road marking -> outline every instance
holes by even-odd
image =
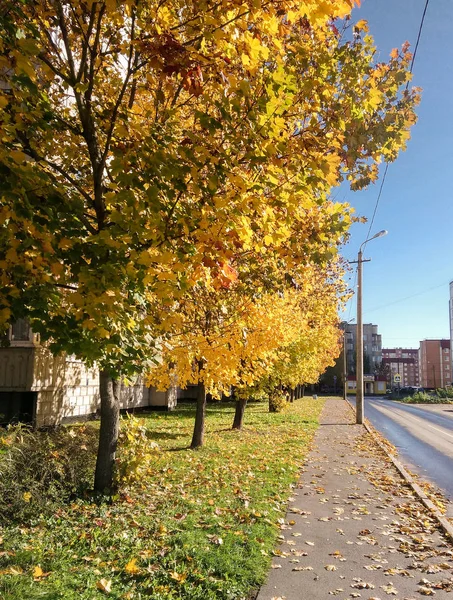
[[[381,410],[381,412],[388,412],[391,416],[392,413],[400,419],[415,422],[417,427],[429,428],[453,439],[453,434],[449,433],[443,429],[436,427],[425,422],[421,417],[415,416],[407,411],[400,408],[392,407],[391,410],[389,406],[380,408],[382,407],[375,406],[376,410]]]
[[[443,434],[453,439],[453,434],[449,433],[443,429],[441,429],[430,424],[425,422],[422,418],[415,415],[409,411],[405,411],[399,407],[394,409],[396,410],[395,411],[406,416],[412,417],[413,420],[418,421],[422,421],[423,425],[426,427],[430,428]]]

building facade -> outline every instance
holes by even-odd
[[[99,371],[94,367],[88,368],[82,361],[70,356],[56,356],[40,343],[39,335],[33,333],[25,320],[20,320],[9,328],[8,337],[9,347],[0,347],[0,423],[6,423],[12,420],[35,423],[38,427],[55,425],[70,419],[87,417],[96,413],[100,405],[99,384]],[[120,408],[125,409],[148,407],[164,410],[170,410],[176,406],[177,398],[176,387],[166,392],[158,392],[155,388],[145,386],[139,377],[132,386],[122,386]]]
[[[389,377],[388,382],[391,386],[394,380],[394,375],[398,374],[401,376],[400,387],[420,387],[419,366],[419,349],[395,348],[390,349],[382,349],[382,363],[389,365]]]
[[[449,285],[450,292],[449,309],[450,334],[450,349],[453,349],[453,281],[451,281]],[[450,366],[453,373],[453,354],[451,353],[452,364]]]
[[[435,340],[424,340],[420,342],[419,361],[420,385],[427,389],[433,389],[451,386],[452,382],[451,347],[450,340],[443,339],[441,340],[437,339]]]
[[[376,369],[380,364],[382,360],[382,341],[381,336],[378,332],[378,325],[371,324],[363,324],[363,341],[364,363],[364,373],[369,375],[374,374]],[[346,356],[347,368],[348,373],[355,374],[356,368],[357,324],[351,324],[343,323],[342,327],[345,333]]]

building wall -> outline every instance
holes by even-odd
[[[382,340],[381,336],[378,332],[378,326],[370,323],[371,324],[363,324],[363,335],[364,359],[366,354],[370,360],[370,365],[371,373],[374,373],[374,369],[382,362]],[[355,366],[355,362],[357,339],[357,324],[351,324],[343,323],[342,326],[346,335],[346,344],[347,364],[348,372],[351,372],[351,365]]]
[[[420,342],[419,360],[420,374],[420,385],[425,388],[432,389],[449,386],[452,384],[451,371],[451,349],[450,340],[424,340]]]
[[[0,393],[36,392],[36,402],[34,419],[37,426],[45,426],[59,424],[65,419],[88,416],[96,413],[100,405],[99,384],[99,371],[94,367],[89,368],[80,360],[62,355],[56,356],[43,346],[32,332],[22,327],[16,329],[24,339],[11,339],[13,328],[9,333],[12,347],[0,348]],[[122,385],[121,392],[121,409],[128,409],[149,406],[169,410],[176,406],[176,387],[166,392],[161,392],[145,386],[142,379],[138,377],[130,386]]]
[[[391,383],[395,374],[401,375],[401,387],[409,386],[420,387],[419,368],[419,349],[395,348],[391,349],[382,349],[382,362],[390,366]]]
[[[453,281],[451,281],[449,286],[450,290],[449,310],[450,324],[450,348],[452,351],[453,347]],[[450,369],[451,367],[451,372],[453,372],[453,352],[451,352],[451,362]]]

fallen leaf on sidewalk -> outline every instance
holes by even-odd
[[[385,586],[381,586],[382,589],[389,595],[397,595],[398,593],[397,589],[391,584],[389,584]]]
[[[418,589],[418,591],[419,593],[426,596],[430,596],[435,594],[436,592],[430,588],[428,588],[423,586]]]

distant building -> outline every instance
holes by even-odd
[[[382,363],[389,365],[390,373],[390,379],[388,383],[392,384],[394,380],[393,376],[398,373],[401,377],[400,387],[407,387],[409,386],[420,387],[419,367],[419,349],[393,348],[391,349],[382,349]]]
[[[386,393],[387,383],[384,377],[376,375],[368,375],[364,374],[363,381],[363,391],[364,395],[385,395]],[[356,394],[357,388],[356,375],[349,375],[347,381],[347,394]]]
[[[380,364],[382,360],[382,341],[381,336],[378,332],[378,325],[371,324],[363,324],[363,342],[364,374],[374,374],[376,369]],[[349,374],[355,374],[356,370],[357,324],[351,324],[343,323],[342,326],[345,332],[346,347],[347,369]]]
[[[420,342],[419,361],[420,385],[425,388],[430,389],[435,389],[452,385],[451,347],[450,340],[442,339],[435,340],[424,340]]]
[[[451,281],[449,286],[450,288],[449,312],[450,328],[450,349],[453,349],[453,281]],[[451,368],[453,372],[453,353],[451,356],[452,361]]]

